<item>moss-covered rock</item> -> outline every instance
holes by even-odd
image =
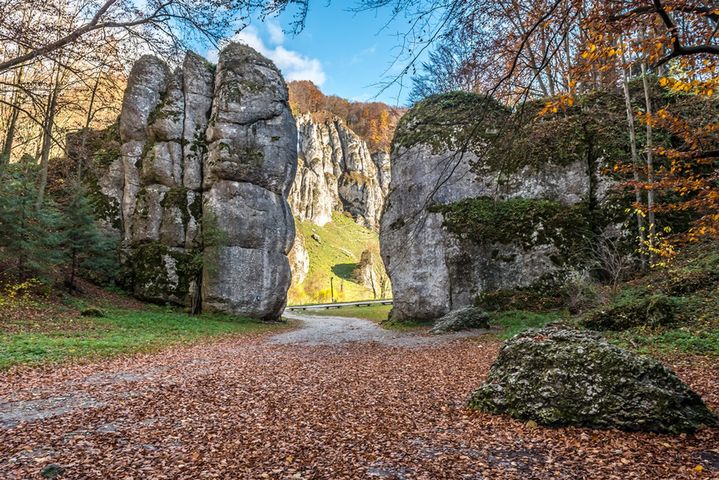
[[[561,308],[565,302],[563,289],[565,276],[561,271],[553,274],[547,274],[525,287],[486,290],[480,293],[477,298],[476,305],[489,311],[503,311],[516,310],[543,311]]]
[[[610,344],[598,334],[554,327],[526,331],[506,342],[492,368],[485,384],[471,396],[469,407],[492,413],[505,413],[522,420],[532,420],[542,425],[555,426],[570,425],[597,428],[618,428],[623,430],[671,433],[692,432],[704,426],[717,425],[717,419],[698,395],[691,390],[670,370],[654,359],[639,356]]]
[[[569,206],[553,200],[524,198],[518,197],[505,200],[500,200],[486,197],[464,199],[447,205],[439,205],[432,207],[430,211],[444,213],[444,226],[452,233],[461,238],[484,244],[502,244],[519,243],[526,251],[538,245],[550,244],[557,248],[558,253],[564,255],[565,259],[557,259],[559,263],[585,253],[593,233],[594,214],[583,201]]]
[[[87,307],[80,311],[81,316],[86,317],[94,317],[98,318],[103,317],[105,316],[103,311],[100,308],[96,307]]]
[[[434,153],[462,149],[473,151],[482,149],[486,139],[495,137],[502,123],[509,115],[509,109],[493,99],[469,92],[451,92],[431,96],[414,106],[399,122],[393,142],[394,147],[410,148],[420,143],[430,145]]]
[[[592,311],[583,319],[582,324],[588,328],[602,331],[607,330],[620,331],[642,326],[658,327],[672,325],[675,321],[676,303],[672,298],[662,294],[623,298],[612,305]]]
[[[475,307],[465,307],[451,312],[439,319],[430,331],[430,333],[437,334],[482,328],[489,328],[489,315],[482,309]]]
[[[179,304],[187,304],[191,284],[198,276],[202,267],[201,257],[198,252],[172,248],[159,242],[149,242],[133,248],[126,263],[131,271],[132,279],[132,288],[136,297],[149,301],[163,303],[169,302]]]

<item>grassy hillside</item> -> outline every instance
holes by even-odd
[[[479,300],[480,305],[491,311],[491,323],[505,328],[502,337],[508,337],[525,329],[559,321],[581,327],[600,331],[616,343],[645,353],[658,352],[676,352],[703,355],[719,355],[719,243],[708,241],[685,249],[665,267],[659,267],[618,285],[616,289],[586,280],[559,286],[554,290],[539,291],[522,289],[487,292]],[[556,306],[558,302],[564,304],[555,309],[542,307],[546,305]]]
[[[359,261],[363,251],[370,247],[378,248],[378,233],[359,225],[347,216],[337,213],[333,217],[333,221],[321,228],[311,222],[296,222],[297,234],[303,236],[305,246],[310,259],[310,269],[306,279],[301,284],[292,286],[288,294],[288,304],[299,304],[325,302],[330,301],[330,279],[334,278],[334,300],[339,301],[348,301],[374,298],[371,289],[355,282],[352,278],[352,272]],[[319,241],[312,237],[318,237]]]

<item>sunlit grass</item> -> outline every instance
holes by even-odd
[[[86,318],[78,325],[68,318],[66,328],[61,327],[63,322],[52,321],[52,328],[45,331],[34,322],[30,328],[23,328],[22,322],[14,322],[12,330],[0,330],[0,369],[6,369],[15,365],[60,362],[75,358],[101,358],[136,352],[149,351],[180,343],[187,343],[221,336],[262,332],[278,328],[277,324],[260,323],[249,319],[227,315],[209,314],[194,316],[172,309],[150,306],[146,309],[138,310],[113,308],[105,311],[105,316],[100,318]]]

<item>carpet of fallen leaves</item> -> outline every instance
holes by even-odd
[[[185,479],[323,478],[491,479],[568,478],[625,479],[719,478],[719,430],[713,429],[676,437],[653,434],[571,428],[555,429],[535,428],[510,418],[467,411],[464,402],[485,377],[497,353],[500,343],[461,340],[434,347],[406,348],[364,344],[313,347],[268,344],[260,334],[91,364],[14,370],[0,374],[0,406],[31,404],[42,410],[43,398],[56,407],[64,401],[70,411],[38,420],[0,425],[0,479],[40,478],[40,469],[56,462],[66,470],[62,478],[85,479]],[[668,363],[716,410],[719,406],[719,366],[716,361],[686,358],[668,359]]]

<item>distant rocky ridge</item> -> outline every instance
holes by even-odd
[[[310,221],[321,226],[331,221],[333,212],[344,212],[353,217],[357,223],[372,229],[378,229],[384,200],[389,188],[390,173],[389,154],[381,151],[371,152],[366,142],[344,124],[342,120],[335,117],[318,123],[309,113],[297,117],[298,135],[298,169],[295,181],[290,192],[289,201],[297,220]]]
[[[235,43],[222,50],[217,67],[189,52],[181,68],[173,73],[158,57],[144,56],[134,65],[128,81],[119,123],[120,155],[89,181],[105,199],[104,225],[120,225],[126,271],[125,282],[137,297],[147,300],[197,306],[201,302],[203,310],[229,312],[267,320],[278,319],[283,310],[290,281],[290,270],[287,256],[295,236],[293,217],[286,199],[295,176],[297,152],[297,128],[289,107],[286,85],[275,65],[252,49]]]

